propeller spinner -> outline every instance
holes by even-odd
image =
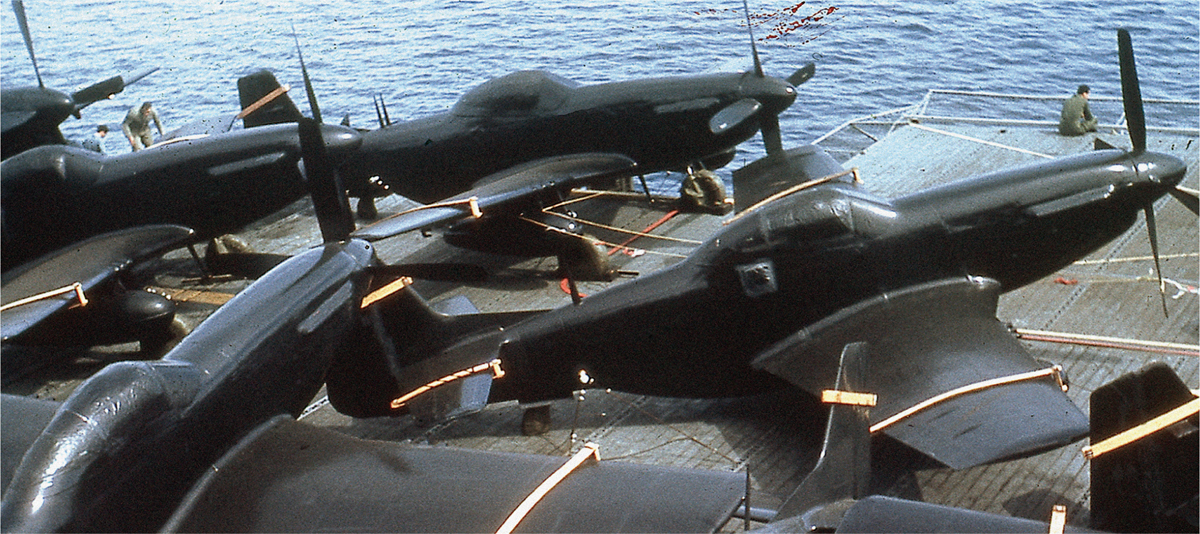
[[[773,157],[782,157],[784,153],[778,116],[787,107],[794,101],[796,94],[794,87],[811,79],[815,71],[815,65],[810,63],[799,69],[784,80],[779,80],[769,77],[765,74],[755,41],[747,0],[743,0],[747,29],[749,34],[755,74],[758,80],[765,82],[774,81],[786,87],[779,87],[777,91],[758,89],[767,94],[780,92],[779,99],[782,106],[767,106],[768,109],[759,114],[760,131],[762,135],[765,149],[768,156]],[[749,105],[743,104],[744,100],[727,109],[731,109],[741,104],[743,113],[749,114],[759,111],[756,107],[751,110]]]

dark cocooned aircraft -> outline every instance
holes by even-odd
[[[514,399],[529,403],[568,397],[573,390],[595,387],[659,396],[715,397],[752,394],[791,384],[816,394],[833,380],[843,346],[860,340],[870,343],[868,390],[881,398],[871,417],[882,431],[952,467],[960,468],[1037,452],[1074,441],[1087,433],[1087,418],[1064,396],[1061,372],[1035,361],[995,316],[998,295],[1047,276],[1123,234],[1144,210],[1156,249],[1151,201],[1176,190],[1188,167],[1176,157],[1146,151],[1144,121],[1128,33],[1121,32],[1121,73],[1134,150],[1107,149],[970,178],[888,200],[859,189],[839,164],[815,146],[789,151],[786,157],[768,157],[741,171],[769,181],[799,181],[803,186],[745,211],[680,263],[558,309],[524,318],[502,329],[478,329],[469,321],[433,313],[410,287],[382,306],[389,334],[403,351],[385,354],[364,350],[329,370],[328,396],[338,411],[361,417],[409,412],[436,419],[480,408],[485,402]],[[487,373],[452,382],[409,400],[403,398],[431,380],[498,359],[506,374],[493,382]],[[988,380],[1024,376],[1024,380],[962,395],[905,416],[907,410],[930,398]]]
[[[40,360],[14,348],[85,346],[138,340],[151,349],[170,339],[175,305],[166,298],[129,286],[125,276],[134,266],[164,252],[239,229],[302,198],[305,191],[302,152],[295,125],[274,125],[177,139],[136,152],[111,157],[65,145],[40,146],[0,163],[0,219],[3,229],[4,373],[19,372]],[[341,126],[319,125],[327,151],[336,164],[362,142],[356,131]],[[43,293],[74,286],[77,290],[48,296]],[[312,86],[305,69],[305,85]]]
[[[32,149],[0,163],[0,200],[3,212],[4,270],[88,237],[123,228],[152,224],[177,224],[193,228],[201,239],[214,237],[237,230],[300,199],[305,187],[297,167],[301,153],[293,124],[236,130],[225,134],[185,140],[127,154],[108,156],[63,144]],[[334,157],[340,161],[354,152],[362,141],[357,132],[339,125],[321,126]]]
[[[396,276],[379,263],[369,242],[347,238],[354,223],[325,145],[327,132],[309,118],[299,123],[306,179],[326,243],[283,262],[222,307],[160,360],[115,363],[85,381],[62,404],[4,394],[3,485],[0,524],[5,531],[342,531],[467,532],[496,531],[525,498],[564,463],[561,458],[489,453],[366,441],[292,421],[322,387],[326,367],[358,337],[373,336],[376,312],[365,300],[377,279]],[[528,531],[634,531],[711,532],[720,526],[741,497],[743,478],[737,474],[606,463],[583,465],[517,523]]]
[[[407,122],[391,124],[363,134],[363,146],[358,157],[343,167],[350,181],[378,176],[395,193],[427,204],[470,189],[480,178],[531,160],[581,153],[598,152],[622,154],[634,160],[644,173],[681,169],[698,162],[715,169],[731,161],[733,148],[760,129],[778,136],[777,116],[797,97],[794,87],[812,73],[803,68],[787,80],[767,76],[759,71],[651,79],[585,85],[542,71],[520,71],[489,81],[465,94],[449,112]]]
[[[62,145],[67,143],[58,126],[71,115],[80,118],[81,110],[91,104],[121,92],[126,85],[134,83],[157,69],[152,68],[135,73],[127,79],[121,76],[115,76],[69,94],[45,87],[38,68],[24,7],[22,0],[13,0],[12,4],[38,81],[38,87],[5,87],[0,95],[0,152],[0,159],[6,159],[13,155],[38,146],[50,144]]]

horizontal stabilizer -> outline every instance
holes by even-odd
[[[1000,283],[990,279],[962,278],[938,281],[895,291],[862,302],[801,330],[760,355],[753,364],[817,395],[836,378],[838,355],[847,344],[866,340],[870,346],[866,392],[878,395],[878,404],[871,410],[872,432],[884,421],[945,393],[963,393],[926,407],[880,430],[955,469],[1041,452],[1076,441],[1088,433],[1088,419],[1067,397],[1050,369],[1034,360],[995,315]],[[991,380],[999,381],[1022,376],[1026,379],[971,391],[961,389]]]
[[[572,188],[603,184],[620,177],[629,176],[636,172],[636,163],[627,157],[615,154],[577,154],[539,160],[492,175],[478,182],[472,190],[437,203],[402,212],[360,229],[351,235],[371,241],[384,239],[414,230],[445,226],[467,217],[477,217],[497,211],[518,212],[537,205],[545,196],[568,192]]]
[[[735,200],[735,211],[739,212],[791,187],[810,181],[843,173],[845,169],[819,146],[813,145],[806,145],[785,151],[783,157],[766,156],[732,172],[733,191]]]
[[[397,409],[400,400],[419,421],[438,422],[483,410],[490,394],[492,381],[502,370],[498,367],[493,367],[489,364],[498,359],[500,345],[497,333],[468,340],[448,349],[437,357],[424,359],[399,370],[397,383],[402,394],[392,406]]]
[[[495,532],[531,492],[567,461],[562,457],[501,453],[364,440],[279,417],[266,424],[221,458],[189,494],[163,530],[193,532],[320,532]],[[745,481],[742,473],[690,470],[602,461],[580,466],[547,493],[517,525],[518,532],[712,532],[721,527],[741,498]]]
[[[29,297],[79,284],[79,290],[85,293],[136,263],[185,245],[193,238],[192,229],[174,225],[154,225],[121,230],[91,238],[43,256],[5,273],[2,294],[3,304],[7,306]],[[3,340],[16,342],[20,335],[54,313],[78,302],[76,292],[70,292],[4,310]]]

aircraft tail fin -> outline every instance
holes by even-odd
[[[776,194],[803,183],[845,173],[845,168],[819,146],[813,145],[805,145],[785,151],[782,158],[766,157],[751,163],[740,169],[733,171],[732,176],[736,212],[740,212]]]
[[[823,528],[836,528],[839,514],[827,517],[826,507],[841,502],[849,503],[868,494],[871,469],[869,404],[864,402],[834,401],[831,405],[823,447],[818,461],[813,470],[793,492],[776,514],[774,522],[795,517],[806,525],[804,531],[818,531]],[[867,343],[857,342],[845,346],[842,353],[835,394],[859,394],[867,388],[867,357],[869,352]]]
[[[244,126],[248,128],[265,125],[297,122],[301,116],[300,112],[292,100],[287,96],[286,91],[279,83],[271,71],[263,69],[238,79],[238,85],[240,105],[243,110],[247,110],[266,97],[274,93],[281,92],[242,117]]]
[[[390,416],[409,412],[427,420],[441,420],[480,409],[487,402],[491,381],[500,371],[490,365],[497,356],[501,344],[498,336],[500,329],[538,312],[480,313],[467,299],[459,298],[445,300],[436,307],[431,305],[412,288],[407,279],[401,278],[382,285],[365,300],[365,319],[360,332],[353,337],[355,343],[336,358],[327,375],[327,389],[330,402],[339,412],[356,417]],[[468,333],[484,332],[469,338]],[[413,396],[393,403],[414,392]]]

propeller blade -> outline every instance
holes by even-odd
[[[1183,204],[1191,211],[1195,214],[1200,215],[1200,196],[1194,193],[1176,187],[1169,190],[1168,191],[1172,196]]]
[[[1118,29],[1119,61],[1123,102],[1127,125],[1134,152],[1139,153],[1144,152],[1146,148],[1146,132],[1145,117],[1130,35],[1126,29]]]
[[[1169,316],[1165,297],[1165,290],[1162,277],[1156,227],[1156,222],[1152,204],[1148,203],[1144,209],[1152,254],[1154,261],[1159,291],[1162,302],[1162,306],[1165,316]]]
[[[760,78],[765,77],[765,75],[756,46],[755,40],[752,29],[752,25],[747,0],[743,0],[743,4],[746,18],[747,27],[750,38],[755,72]]]
[[[767,156],[773,158],[780,158],[784,157],[785,153],[782,143],[780,127],[778,117],[771,115],[766,115],[761,118],[761,123],[760,128]]]
[[[753,99],[747,98],[738,101],[722,109],[711,118],[709,123],[710,131],[714,134],[720,134],[739,125],[746,120],[754,116],[763,106],[759,101]]]
[[[345,240],[355,228],[353,216],[339,176],[329,158],[320,123],[312,119],[302,117],[298,122],[299,135],[303,164],[303,171],[325,243]]]
[[[29,29],[24,6],[22,0],[12,0],[12,5],[26,46],[37,78],[39,87],[45,87],[39,71],[34,51],[31,35]]]
[[[156,72],[161,67],[156,66],[150,67],[124,78],[124,85],[128,86],[137,82],[144,78],[150,74]]]
[[[489,276],[486,269],[477,265],[462,263],[412,263],[408,264],[382,265],[371,269],[374,274],[383,278],[390,278],[407,277],[431,281],[469,283],[485,282]]]
[[[94,84],[75,92],[71,96],[75,103],[76,112],[93,103],[110,97],[124,90],[125,84],[121,76],[115,76]]]
[[[794,87],[803,84],[812,78],[815,73],[815,66],[813,63],[809,63],[799,69],[798,69],[785,80]]]
[[[318,124],[323,122],[312,83],[306,69],[297,35],[293,25],[292,31],[296,46],[298,56],[302,71],[302,76],[304,80],[307,96],[312,114],[312,117]]]

